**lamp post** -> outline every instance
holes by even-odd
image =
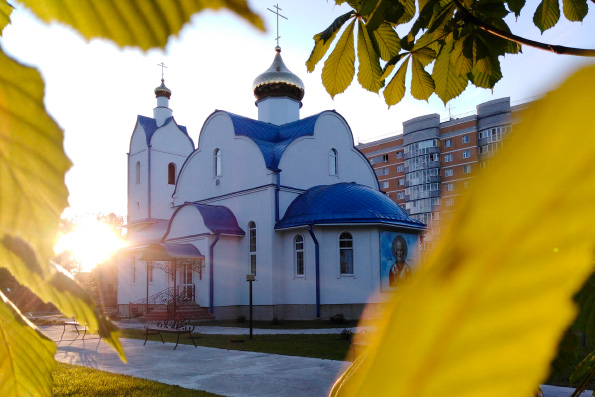
[[[255,280],[255,275],[253,274],[246,274],[246,279],[249,283],[249,304],[250,310],[249,308],[250,328],[250,339],[254,338],[253,337],[253,290],[252,285]]]

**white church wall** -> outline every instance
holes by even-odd
[[[130,152],[128,160],[128,223],[132,223],[138,220],[148,218],[148,151],[146,146],[138,152]],[[136,170],[139,166],[139,171]]]
[[[198,148],[190,157],[181,171],[174,198],[175,205],[233,193],[260,186],[274,183],[274,175],[267,169],[261,152],[257,145],[249,138],[235,135],[232,122],[229,116],[221,111],[211,116],[205,123],[201,132]],[[215,176],[215,159],[214,154],[216,149],[220,149],[221,159],[221,176]]]
[[[342,117],[333,112],[324,112],[317,120],[314,131],[314,136],[298,138],[288,146],[284,153],[279,166],[281,170],[281,185],[307,190],[313,186],[333,184],[341,182],[354,182],[377,189],[377,180],[373,170],[364,156],[353,147],[353,138],[349,128]],[[335,175],[332,175],[330,164],[330,154],[332,149],[336,150],[338,156]],[[290,202],[284,199],[281,209],[283,215]]]
[[[300,102],[287,97],[268,97],[257,102],[258,110],[258,120],[276,125],[280,125],[299,120]]]

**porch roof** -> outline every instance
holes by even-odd
[[[144,251],[141,260],[160,261],[168,261],[177,258],[185,259],[194,258],[204,258],[204,256],[194,245],[190,244],[162,243],[151,243]]]

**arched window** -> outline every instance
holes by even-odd
[[[249,244],[250,266],[250,270],[251,274],[256,275],[256,249],[257,245],[256,234],[256,227],[255,223],[251,221],[248,225],[249,233]]]
[[[329,151],[329,175],[337,175],[338,166],[338,154],[337,152],[334,148]]]
[[[298,234],[294,239],[295,261],[295,271],[297,276],[304,276],[304,240],[303,236]]]
[[[136,164],[136,184],[140,184],[141,176],[141,165],[139,161],[137,161]]]
[[[222,175],[222,169],[221,158],[222,154],[220,149],[215,149],[214,154],[214,177],[218,177]]]
[[[340,264],[340,275],[353,275],[354,262],[353,253],[353,238],[350,232],[342,232],[339,238]]]
[[[176,165],[173,163],[169,163],[168,166],[168,184],[173,185],[175,185],[176,181]]]

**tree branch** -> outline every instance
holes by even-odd
[[[489,33],[494,35],[516,43],[551,52],[562,55],[584,56],[591,57],[595,57],[595,49],[583,49],[543,43],[524,38],[496,28],[484,22],[473,15],[457,0],[452,0],[458,10],[462,14],[463,19],[475,25],[481,29]]]

